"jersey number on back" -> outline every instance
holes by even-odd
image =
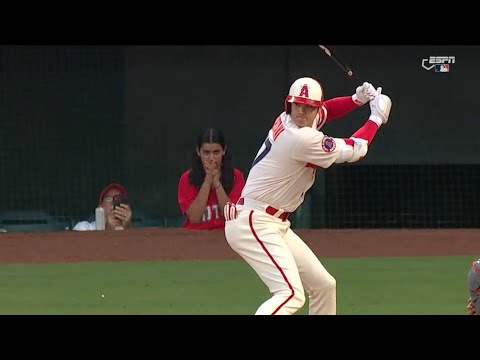
[[[269,136],[268,135],[263,145],[264,149],[260,152],[254,160],[252,164],[252,167],[265,157],[271,149],[272,145],[272,143],[269,138]],[[280,115],[275,121],[273,126],[271,130],[270,129],[273,139],[274,142],[280,134],[284,131],[284,127]]]
[[[257,155],[252,164],[252,167],[265,157],[271,149],[272,145],[267,135],[267,137],[263,145],[264,149]]]

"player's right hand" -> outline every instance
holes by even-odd
[[[388,121],[392,105],[391,99],[386,95],[382,94],[382,88],[378,87],[376,91],[377,93],[374,99],[370,102],[371,114],[369,119],[375,122],[379,127],[383,124],[386,124]]]

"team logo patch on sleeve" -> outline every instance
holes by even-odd
[[[322,141],[322,148],[325,152],[329,153],[335,150],[336,146],[335,140],[331,137],[325,136]]]

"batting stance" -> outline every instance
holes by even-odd
[[[480,259],[477,260],[472,262],[472,265],[468,273],[467,281],[467,285],[470,293],[470,298],[469,296],[467,307],[467,311],[469,315],[480,315]]]
[[[387,123],[392,104],[390,98],[381,93],[381,88],[376,89],[369,83],[363,83],[352,96],[337,97],[325,101],[322,85],[311,77],[302,77],[293,82],[285,102],[285,111],[278,116],[254,160],[241,196],[236,204],[226,203],[224,213],[226,218],[225,233],[227,242],[253,269],[268,288],[272,296],[257,309],[256,314],[289,315],[296,313],[305,303],[305,290],[309,297],[309,314],[336,314],[336,280],[325,268],[310,248],[290,227],[288,216],[302,204],[305,194],[313,185],[317,167],[328,168],[334,163],[356,162],[367,154],[368,148],[380,126]],[[318,130],[326,123],[345,115],[370,101],[371,115],[364,125],[348,138],[333,138]]]

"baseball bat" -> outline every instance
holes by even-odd
[[[324,45],[318,45],[329,58],[331,59],[346,73],[348,77],[357,81],[358,81],[358,79],[352,69],[330,48]]]

